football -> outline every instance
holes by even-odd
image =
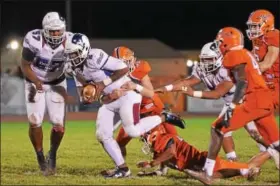
[[[96,93],[96,86],[92,84],[89,84],[85,86],[82,91],[82,96],[88,100],[88,101],[90,100],[94,100]]]

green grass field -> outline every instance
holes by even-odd
[[[33,185],[37,184],[46,185],[77,185],[81,184],[86,185],[100,185],[102,184],[113,185],[196,185],[201,184],[197,181],[186,177],[185,174],[172,170],[171,169],[166,177],[160,177],[140,178],[136,176],[138,170],[135,164],[141,160],[147,160],[150,158],[141,152],[142,143],[137,139],[132,140],[128,147],[128,151],[127,162],[131,169],[133,174],[132,178],[118,179],[105,179],[99,175],[99,172],[104,169],[112,168],[114,165],[95,138],[95,126],[93,121],[73,122],[69,121],[67,123],[65,136],[58,153],[57,168],[57,176],[45,177],[40,174],[33,149],[28,137],[28,124],[22,123],[1,123],[1,185]],[[209,118],[205,119],[187,119],[187,128],[178,132],[184,139],[198,148],[204,150],[208,148],[209,134],[209,124],[215,118]],[[261,175],[253,182],[249,182],[242,178],[234,178],[226,180],[218,180],[217,184],[222,184],[259,185],[279,185],[279,173],[276,169],[272,160],[270,160],[263,165]],[[258,152],[257,146],[249,137],[245,130],[242,129],[234,133],[236,149],[241,161],[247,161]],[[51,125],[44,122],[44,148],[46,153],[49,148],[49,137]],[[220,156],[224,156],[222,150]]]

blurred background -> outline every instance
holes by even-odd
[[[22,115],[26,114],[23,77],[20,66],[22,43],[23,38],[28,31],[35,29],[41,29],[43,16],[50,11],[56,11],[66,18],[67,30],[73,32],[80,32],[86,34],[90,39],[92,48],[100,48],[111,55],[114,48],[121,45],[126,46],[134,50],[136,57],[148,61],[152,68],[151,77],[155,88],[165,85],[177,79],[185,77],[191,74],[192,68],[199,60],[198,56],[201,48],[204,44],[213,40],[221,27],[232,26],[239,28],[246,37],[246,22],[251,12],[257,9],[267,9],[274,14],[276,23],[275,27],[279,29],[279,1],[211,1],[123,1],[83,1],[79,0],[29,1],[2,0],[0,5],[1,37],[0,43],[1,49],[1,115]],[[196,114],[213,114],[219,112],[223,104],[223,100],[203,100],[187,97],[179,93],[166,93],[161,96],[166,106],[176,112]],[[75,97],[77,101],[67,106],[67,111],[71,112],[96,111],[100,105],[96,103],[89,105],[79,104],[74,81],[68,77],[68,93]],[[250,50],[252,45],[245,36],[245,46]],[[203,88],[202,84],[195,88]]]

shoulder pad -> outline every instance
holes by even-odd
[[[41,49],[42,48],[42,44],[43,40],[42,33],[40,29],[34,29],[36,30],[29,31],[26,35],[23,42],[23,47],[29,48],[31,51],[35,52]]]

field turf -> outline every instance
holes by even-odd
[[[140,178],[136,176],[138,170],[136,163],[142,160],[150,160],[149,156],[143,154],[141,150],[142,144],[138,139],[134,139],[129,143],[127,151],[128,151],[127,162],[133,173],[133,177],[122,179],[106,179],[100,176],[99,172],[105,169],[112,168],[114,165],[95,138],[95,121],[67,121],[66,132],[62,143],[58,152],[57,167],[57,176],[45,177],[40,174],[35,157],[35,153],[28,137],[28,124],[24,123],[1,123],[1,185],[39,185],[37,184],[46,185],[100,185],[104,184],[111,185],[202,185],[197,181],[189,178],[184,174],[171,169],[166,177],[152,177]],[[179,130],[179,134],[188,142],[201,150],[207,150],[210,137],[210,123],[216,118],[194,118],[186,120],[187,128],[183,130]],[[243,178],[233,178],[225,180],[219,180],[215,184],[230,185],[279,185],[279,173],[276,169],[272,160],[268,160],[262,168],[260,176],[253,182],[249,182]],[[234,136],[237,153],[241,161],[246,162],[259,151],[257,146],[243,128],[233,134]],[[47,153],[49,146],[50,131],[51,125],[47,123],[43,123],[44,133],[44,151]],[[220,156],[225,156],[221,150]]]

